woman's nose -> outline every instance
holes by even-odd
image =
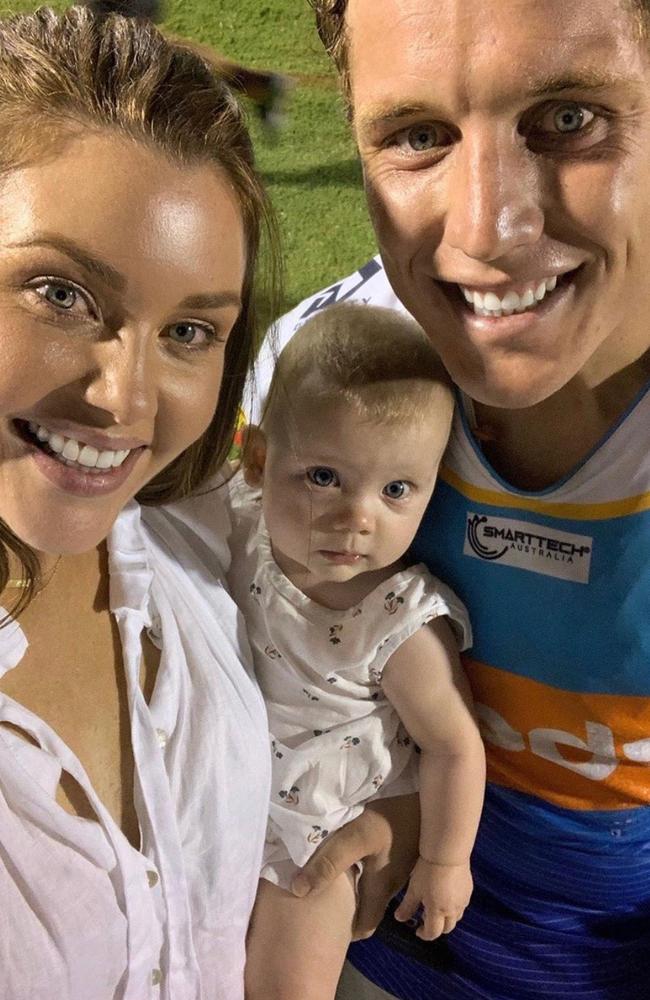
[[[92,405],[109,413],[116,424],[133,430],[152,420],[157,411],[159,387],[159,366],[155,348],[150,339],[140,332],[133,331],[121,332],[96,345],[94,360],[94,370],[88,380],[86,399]]]

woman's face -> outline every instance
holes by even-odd
[[[100,543],[127,501],[205,431],[214,413],[223,371],[225,342],[239,314],[246,259],[245,236],[237,199],[226,178],[209,166],[178,167],[159,153],[109,133],[70,139],[55,157],[13,172],[0,180],[0,516],[21,539],[42,553],[82,552]]]

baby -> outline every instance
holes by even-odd
[[[466,611],[454,594],[422,565],[410,566],[403,560],[430,499],[450,428],[454,404],[449,378],[425,336],[413,322],[389,310],[346,304],[325,309],[302,326],[279,357],[261,426],[247,428],[242,477],[231,483],[235,524],[231,584],[246,617],[258,679],[267,703],[274,771],[264,864],[250,932],[247,983],[247,1000],[332,1000],[354,923],[357,870],[335,881],[325,893],[298,898],[288,891],[293,877],[327,835],[359,814],[371,797],[403,794],[419,785],[421,824],[418,859],[396,917],[405,921],[422,911],[418,936],[428,941],[454,929],[473,891],[469,862],[483,800],[484,757],[468,687],[457,653],[472,643]]]

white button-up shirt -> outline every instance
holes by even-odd
[[[0,692],[0,719],[33,736],[36,747],[0,724],[0,998],[13,1000],[242,1000],[245,934],[256,891],[267,815],[270,766],[265,709],[249,668],[251,658],[240,617],[221,580],[227,564],[228,519],[217,492],[164,508],[142,509],[132,502],[120,515],[109,538],[110,602],[121,636],[132,729],[137,811],[143,843],[140,853],[132,847],[98,799],[78,759],[43,721]],[[62,768],[84,788],[98,822],[71,815],[54,798]],[[143,628],[162,651],[153,697],[146,704],[139,683]],[[17,622],[0,630],[0,676],[20,663],[28,640]]]

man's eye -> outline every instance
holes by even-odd
[[[425,151],[434,147],[437,141],[437,132],[433,126],[419,126],[409,130],[407,138],[408,143],[414,151]]]
[[[548,110],[539,121],[536,130],[554,134],[570,134],[580,132],[595,119],[595,114],[587,108],[578,104],[570,103]]]
[[[318,487],[325,488],[339,485],[339,481],[336,473],[333,469],[325,467],[314,467],[307,470],[307,476],[309,481],[314,485]]]
[[[398,500],[406,498],[410,493],[410,488],[409,484],[403,481],[392,481],[385,486],[383,490],[384,495],[391,500]]]
[[[424,123],[401,131],[394,136],[391,144],[395,146],[403,153],[410,154],[427,152],[450,144],[451,138],[441,126],[433,123]]]
[[[170,339],[176,344],[196,347],[207,346],[215,340],[216,335],[213,329],[206,325],[193,322],[186,321],[173,324],[168,327],[168,332]]]

